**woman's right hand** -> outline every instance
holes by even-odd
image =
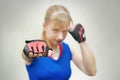
[[[51,50],[48,46],[46,41],[42,40],[26,40],[26,42],[25,40],[26,44],[23,50],[24,53],[26,57],[31,58],[31,59],[44,56],[48,56],[48,55],[49,50]]]

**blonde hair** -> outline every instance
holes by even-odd
[[[54,5],[50,7],[49,7],[45,15],[44,23],[47,25],[52,21],[54,21],[55,25],[59,25],[64,27],[68,27],[72,22],[72,19],[69,13],[69,12],[64,6],[60,5]],[[42,36],[43,39],[45,39],[45,31],[43,31]]]

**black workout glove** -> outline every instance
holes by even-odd
[[[75,25],[71,27],[70,26],[69,32],[73,37],[77,42],[78,40],[78,43],[84,42],[86,39],[84,29],[82,25],[81,24],[77,24]]]
[[[47,44],[44,40],[26,40],[25,42],[26,44],[23,50],[24,54],[29,58],[36,58],[34,57],[30,57],[29,54],[31,51],[33,54],[37,54],[38,55],[41,54],[41,56],[47,56],[48,54],[49,49],[50,49]],[[37,57],[39,56],[35,56]]]

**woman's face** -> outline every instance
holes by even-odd
[[[55,26],[54,22],[53,22],[49,23],[49,24],[44,26],[44,28],[46,35],[47,41],[49,41],[49,43],[56,46],[60,44],[65,38],[67,34],[68,30],[69,27],[61,26],[60,25],[56,26]]]

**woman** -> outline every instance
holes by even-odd
[[[73,61],[79,69],[88,75],[92,76],[96,74],[96,68],[95,59],[93,55],[93,53],[88,44],[84,33],[84,29],[81,24],[77,24],[70,27],[69,27],[72,22],[72,19],[68,11],[64,6],[58,5],[53,5],[48,9],[46,13],[44,22],[43,26],[43,30],[42,37],[40,40],[36,40],[26,41],[26,44],[23,51],[22,56],[26,63],[26,67],[28,72],[29,78],[31,80],[69,80],[69,79],[71,75],[71,70],[70,61],[73,60]],[[63,41],[66,37],[69,30],[70,33],[77,42],[78,42],[80,46],[75,48],[69,47],[68,44]]]

